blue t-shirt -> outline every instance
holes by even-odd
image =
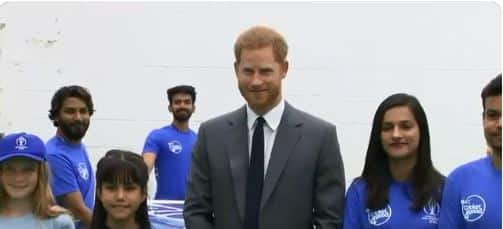
[[[179,130],[173,125],[169,125],[159,129],[154,130],[148,135],[143,148],[143,153],[150,152],[156,154],[155,167],[155,175],[157,183],[157,191],[154,199],[177,200],[184,200],[187,180],[190,164],[192,149],[197,136],[195,132],[189,129],[188,131],[183,132]]]
[[[356,179],[349,188],[346,196],[344,220],[344,228],[352,229],[369,228],[389,228],[400,229],[405,228],[424,229],[437,228],[440,209],[440,205],[435,201],[431,201],[419,211],[415,211],[411,208],[412,202],[412,188],[410,183],[406,182],[398,182],[394,181],[390,186],[388,196],[389,202],[385,208],[374,211],[368,210],[366,206],[367,197],[366,182],[362,179]]]
[[[93,170],[85,146],[82,144],[76,144],[68,143],[62,136],[55,136],[46,143],[47,153],[47,160],[49,164],[51,172],[51,177],[50,181],[52,190],[54,194],[57,198],[68,193],[75,192],[80,192],[86,207],[92,210],[94,207],[95,179]],[[76,228],[82,228],[80,222],[76,224]]]
[[[502,181],[501,170],[497,170],[492,164],[491,157],[487,157],[468,163],[457,168],[448,176],[443,196],[439,228],[446,229],[473,229],[478,228],[483,229],[498,228],[502,228]]]

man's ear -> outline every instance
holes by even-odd
[[[234,70],[236,77],[238,75],[239,65],[239,64],[236,60],[234,63]]]
[[[169,104],[168,107],[169,112],[171,112],[172,114],[173,110],[171,104]]]
[[[281,77],[284,78],[285,78],[287,74],[289,67],[289,62],[285,60],[284,62],[280,64],[283,76]]]

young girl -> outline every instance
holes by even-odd
[[[146,165],[140,155],[128,151],[116,150],[111,150],[98,162],[96,175],[97,187],[93,217],[91,224],[91,229],[151,229],[151,226],[148,215],[147,200],[147,192],[148,170]]]
[[[378,108],[375,114],[362,175],[353,182],[347,192],[344,220],[344,228],[414,228],[433,229],[437,228],[440,206],[441,192],[445,178],[435,169],[431,160],[429,129],[425,113],[418,100],[413,96],[406,94],[394,94],[385,99]]]
[[[25,133],[19,133],[6,136],[0,140],[0,228],[7,228],[73,229],[74,225],[71,217],[63,211],[56,210],[59,214],[54,211],[55,201],[48,182],[49,172],[46,160],[46,150],[43,141],[38,137],[34,135]]]

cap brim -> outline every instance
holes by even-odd
[[[20,153],[16,152],[18,153],[13,153],[6,155],[2,157],[0,157],[0,162],[2,162],[13,157],[25,157],[33,159],[39,161],[45,161],[45,158],[38,156],[26,153]]]

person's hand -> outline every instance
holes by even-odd
[[[64,208],[58,205],[53,205],[49,207],[49,210],[48,215],[52,217],[54,217],[63,214],[68,214],[73,217],[71,214],[71,212]]]

